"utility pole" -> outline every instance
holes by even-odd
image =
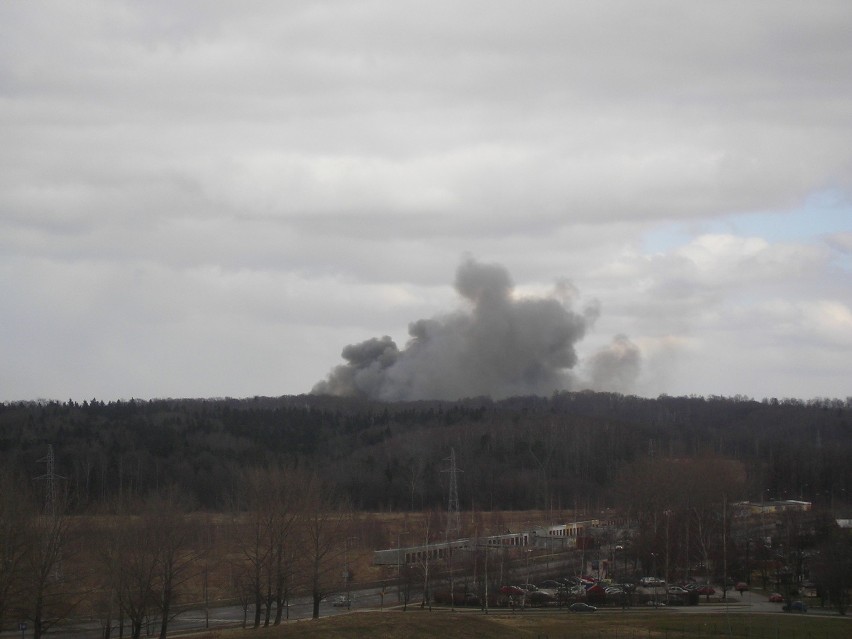
[[[46,463],[46,473],[36,478],[38,480],[46,480],[47,486],[45,504],[45,512],[52,517],[56,517],[56,480],[64,478],[55,474],[55,458],[52,444],[48,444],[48,448],[47,455],[43,458],[38,460],[37,463]]]
[[[46,463],[46,473],[35,479],[45,481],[47,485],[44,510],[46,516],[50,518],[51,538],[47,540],[47,544],[56,544],[57,550],[61,547],[61,542],[59,538],[61,534],[58,527],[56,526],[58,514],[57,509],[57,480],[66,478],[55,474],[55,461],[53,445],[48,443],[48,448],[47,455],[36,463]],[[54,579],[59,580],[62,576],[62,560],[58,550],[57,551],[57,557],[52,569]]]
[[[358,539],[357,537],[348,537],[345,542],[345,571],[344,575],[346,590],[346,607],[351,609],[351,596],[350,579],[349,556],[348,554],[349,550],[349,542]]]
[[[727,495],[723,493],[723,504],[722,521],[723,525],[722,536],[723,574],[723,582],[722,586],[723,594],[723,598],[727,605],[727,591],[728,587],[727,564]]]
[[[397,587],[398,603],[402,602],[401,601],[401,549],[400,545],[401,541],[401,535],[408,534],[409,531],[405,530],[406,531],[398,531],[397,556]]]
[[[448,515],[446,531],[446,539],[451,540],[459,539],[460,533],[460,511],[457,480],[457,474],[464,471],[457,469],[455,451],[452,447],[450,457],[444,461],[449,461],[450,465],[449,469],[441,472],[447,472],[450,474],[448,503]]]
[[[456,463],[455,450],[451,447],[451,453],[448,460],[450,463],[450,469],[446,471],[450,473],[448,504],[448,513],[445,539],[446,543],[448,568],[450,573],[450,589],[451,609],[454,610],[454,587],[453,552],[452,542],[460,538],[461,530],[457,478],[458,469]]]

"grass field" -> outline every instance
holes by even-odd
[[[394,611],[354,613],[321,619],[295,622],[277,628],[229,631],[205,635],[211,639],[246,639],[250,637],[268,639],[364,639],[368,638],[443,639],[644,639],[649,638],[696,639],[729,637],[747,639],[849,639],[852,635],[852,620],[836,616],[801,615],[689,614],[650,611],[621,613],[574,614],[563,612],[492,613],[486,616],[480,612],[452,612],[445,610],[427,611],[417,609],[406,612]]]

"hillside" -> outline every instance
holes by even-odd
[[[852,409],[848,401],[755,401],[742,398],[662,397],[650,399],[604,393],[559,393],[550,398],[520,397],[497,402],[484,398],[450,402],[385,403],[318,396],[200,400],[190,399],[20,403],[0,405],[0,463],[18,466],[24,476],[35,477],[46,472],[42,460],[50,443],[55,453],[55,472],[64,478],[81,508],[120,495],[142,495],[167,485],[179,485],[204,509],[220,509],[226,504],[236,476],[247,468],[265,466],[309,467],[330,478],[355,507],[366,510],[416,510],[445,507],[449,449],[455,449],[459,469],[459,495],[463,507],[481,509],[565,508],[596,509],[615,501],[614,483],[635,463],[657,458],[730,460],[744,470],[738,497],[756,499],[794,497],[826,503],[844,501],[852,490]]]

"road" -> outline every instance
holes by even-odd
[[[765,594],[750,592],[738,593],[730,591],[728,604],[714,600],[707,603],[703,596],[699,606],[672,606],[662,609],[673,614],[715,613],[744,614],[782,613],[782,604],[769,602]],[[186,610],[173,619],[169,626],[169,635],[190,631],[238,626],[242,624],[244,612],[241,606],[210,607],[208,616],[202,608]],[[328,597],[320,606],[320,617],[326,617],[360,609],[377,609],[398,606],[396,589],[387,590],[383,598],[378,588],[352,590],[350,608],[332,606],[336,595]],[[57,639],[100,639],[103,635],[103,629],[97,621],[81,621],[75,624],[51,630],[48,635]],[[309,619],[313,613],[310,598],[303,597],[292,600],[287,611],[289,620]],[[1,639],[15,639],[22,636],[20,631],[7,631],[0,634]],[[150,629],[146,636],[157,636],[159,629],[157,619],[152,619]],[[811,608],[807,614],[819,614],[836,615],[836,611]],[[603,614],[621,612],[621,607],[598,609]],[[253,621],[253,606],[247,612],[247,622],[249,626]],[[410,606],[419,605],[419,598],[413,597]],[[28,628],[23,639],[32,636],[32,631]],[[118,637],[118,630],[114,628],[113,637]],[[642,610],[641,606],[634,606],[633,610]],[[129,628],[125,627],[125,636],[129,635]],[[539,609],[543,612],[551,609]]]
[[[242,606],[219,606],[209,608],[208,614],[201,608],[186,610],[177,615],[169,624],[169,636],[183,632],[239,626],[243,623],[244,613]],[[325,617],[344,613],[352,609],[379,609],[383,604],[379,589],[365,589],[352,592],[350,608],[332,606],[336,595],[326,598],[320,605],[320,616]],[[48,632],[49,637],[59,639],[100,639],[105,631],[99,621],[79,620],[77,622],[63,625]],[[309,597],[294,598],[288,607],[287,616],[289,620],[309,619],[312,615],[312,603]],[[159,632],[159,619],[152,618],[148,628],[143,629],[143,636],[157,636]],[[21,631],[9,631],[0,633],[2,639],[16,639],[22,637]],[[384,604],[390,605],[396,603],[396,590],[385,593]],[[253,606],[250,606],[246,614],[249,627],[253,622]],[[28,627],[22,638],[32,637],[32,629]],[[114,625],[112,637],[119,637],[118,629]],[[129,636],[130,628],[126,624],[124,636]]]

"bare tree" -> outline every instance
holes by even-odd
[[[246,511],[237,513],[238,538],[242,560],[238,569],[240,586],[249,592],[254,605],[254,626],[280,624],[289,594],[293,571],[291,547],[296,523],[301,512],[304,499],[301,488],[301,477],[293,471],[277,469],[254,469],[243,474],[240,497]],[[275,610],[274,621],[272,617],[273,606]]]
[[[71,559],[72,533],[68,516],[68,499],[66,491],[56,491],[45,514],[31,516],[27,522],[27,546],[21,557],[21,594],[20,603],[22,616],[32,622],[34,639],[40,639],[49,629],[67,618],[80,601],[80,593],[72,591],[72,585],[63,572],[63,562]]]
[[[139,639],[143,625],[150,612],[156,604],[155,585],[160,562],[160,550],[157,544],[158,536],[154,521],[148,518],[126,517],[119,524],[117,547],[118,559],[117,592],[122,611],[131,622],[131,635],[133,639]]]
[[[32,517],[32,500],[28,491],[22,488],[24,484],[18,476],[9,469],[2,469],[0,473],[0,630],[2,630],[7,613],[21,594],[23,572],[29,546],[27,523]]]
[[[103,639],[110,639],[111,635],[114,615],[119,615],[119,626],[123,632],[122,578],[121,561],[123,550],[123,538],[124,530],[116,517],[111,517],[105,521],[93,539],[98,573],[101,577],[98,584],[98,594],[94,603],[95,609],[101,621],[104,630]]]
[[[339,501],[315,474],[307,478],[303,487],[305,498],[305,505],[302,516],[299,520],[305,570],[306,584],[312,598],[313,609],[312,614],[313,618],[319,618],[319,606],[322,599],[335,590],[333,576],[341,570],[340,553],[345,552],[351,518],[349,508]]]
[[[236,565],[232,566],[232,581],[231,586],[243,612],[242,627],[245,628],[247,624],[248,610],[252,602],[253,596],[253,590],[251,580],[247,578],[249,574],[243,571],[245,564],[239,563]]]
[[[270,574],[267,600],[276,606],[274,626],[281,623],[286,603],[289,599],[289,594],[293,573],[293,539],[297,522],[303,506],[303,496],[300,490],[300,478],[293,473],[280,472],[275,474],[270,484],[269,499],[269,507],[271,511],[271,525],[269,538],[270,550]]]
[[[243,534],[238,536],[241,540],[241,553],[243,558],[241,582],[250,594],[254,607],[254,618],[253,627],[259,627],[264,604],[263,588],[265,572],[270,549],[265,539],[265,525],[267,521],[266,514],[257,508],[245,514],[245,521],[241,522],[240,528],[244,530]]]
[[[206,549],[198,545],[198,527],[183,511],[178,493],[173,492],[165,497],[151,497],[146,505],[145,517],[150,520],[153,529],[158,559],[152,593],[155,604],[160,614],[160,639],[165,639],[169,623],[173,617],[173,607],[179,596],[181,587],[190,579],[198,574],[200,566],[200,560],[204,555]]]
[[[814,572],[820,588],[841,615],[846,615],[849,605],[848,587],[852,582],[852,540],[840,529],[831,531],[821,546]]]
[[[436,550],[437,546],[433,550],[429,545],[434,533],[435,528],[438,523],[438,516],[433,510],[424,512],[423,516],[422,527],[421,531],[424,539],[424,549],[419,555],[417,563],[422,572],[423,582],[423,589],[421,603],[421,609],[431,602],[430,591],[430,573],[431,561]]]

